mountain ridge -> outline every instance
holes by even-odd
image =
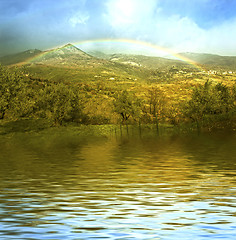
[[[182,66],[187,63],[183,61],[175,59],[171,59],[167,57],[158,57],[141,55],[131,54],[106,54],[102,52],[97,51],[93,51],[88,53],[84,51],[72,44],[68,42],[66,45],[56,48],[44,51],[36,49],[31,49],[18,53],[4,56],[0,58],[0,63],[4,65],[24,64],[29,62],[36,65],[36,63],[53,65],[76,66],[82,64],[99,64],[99,60],[103,65],[104,61],[108,61],[121,64],[129,65],[133,67],[147,67],[152,69],[159,68],[163,68],[170,67],[174,65]],[[205,53],[181,52],[179,55],[189,59],[197,64],[203,65],[208,68],[223,68],[232,70],[236,70],[236,56],[223,56],[215,54]]]
[[[37,56],[43,52],[44,51],[42,51],[38,49],[31,49],[24,51],[14,54],[6,55],[2,57],[0,57],[0,63],[4,65],[11,65],[21,63],[27,61],[27,60],[36,56]]]
[[[185,53],[180,53],[180,55],[186,57],[191,60],[199,64],[202,64],[211,67],[229,67],[227,68],[234,67],[232,68],[236,69],[236,56],[224,56],[216,54],[205,53],[201,53],[183,52]]]

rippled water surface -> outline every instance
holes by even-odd
[[[129,137],[121,139],[109,138],[82,138],[77,136],[37,134],[21,134],[12,136],[0,136],[0,239],[207,239],[235,239],[236,231],[236,136],[227,134],[216,135],[157,137],[142,139]]]

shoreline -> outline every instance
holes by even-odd
[[[236,132],[235,126],[231,125],[220,126],[213,128],[209,128],[203,127],[200,129],[197,128],[196,124],[190,123],[192,124],[183,123],[178,125],[174,125],[167,123],[160,123],[158,127],[154,124],[132,124],[128,125],[112,124],[103,124],[99,125],[70,123],[60,126],[54,126],[48,121],[44,119],[22,119],[15,121],[0,121],[0,136],[6,135],[25,134],[35,133],[37,134],[47,132],[54,134],[62,134],[75,135],[83,137],[106,137],[139,136],[159,136],[174,135],[178,134],[182,135],[187,134],[192,134],[221,132],[232,133]]]

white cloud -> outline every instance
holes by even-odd
[[[236,50],[235,46],[236,38],[236,18],[226,21],[219,25],[211,29],[207,33],[207,37],[208,47],[209,51],[216,51],[220,54],[231,55],[236,55]]]
[[[176,51],[181,52],[185,51],[198,52],[213,53],[223,55],[236,55],[235,43],[236,39],[236,18],[227,21],[219,25],[207,30],[199,27],[195,22],[190,19],[186,18],[187,19],[179,19],[174,26],[174,24],[170,22],[166,24],[170,27],[168,28],[172,35],[172,37],[164,34],[164,38],[171,46],[175,48]]]
[[[161,0],[107,0],[105,17],[113,32],[113,37],[122,38],[127,38],[150,42],[159,46],[172,49],[173,51],[180,52],[188,51],[195,52],[205,52],[230,55],[236,55],[235,43],[236,39],[236,18],[227,21],[217,26],[207,29],[201,27],[189,16],[181,16],[177,14],[167,16],[161,8]],[[210,0],[203,0],[202,1],[207,2]],[[235,48],[234,52],[231,51]]]
[[[91,17],[87,14],[88,13],[80,12],[75,14],[69,18],[69,22],[73,28],[74,27],[75,27],[79,24],[83,24],[85,25],[89,19]]]
[[[187,17],[181,17],[177,15],[174,15],[167,18],[159,18],[157,23],[155,27],[155,33],[156,43],[163,46],[171,48],[176,51],[194,51],[198,50],[200,43],[200,45],[204,44],[205,40],[205,30],[201,29],[196,23]]]
[[[84,39],[109,38],[127,38],[135,40],[145,41],[166,48],[170,48],[175,51],[180,52],[186,51],[215,53],[223,55],[236,55],[236,50],[235,46],[236,38],[236,18],[232,8],[228,8],[229,4],[222,4],[220,1],[210,0],[105,0],[101,1],[97,0],[72,0],[68,1],[60,0],[56,1],[52,0],[32,0],[30,4],[22,3],[13,7],[13,1],[4,1],[1,17],[0,28],[0,55],[6,54],[13,49],[26,49],[30,46],[39,48],[50,47],[54,44],[77,41]],[[132,49],[130,45],[125,49]],[[113,44],[110,49],[114,49]],[[226,15],[227,12],[232,13]],[[136,50],[136,46],[132,47]]]
[[[113,28],[120,29],[125,28],[136,25],[136,27],[140,27],[139,26],[138,24],[142,24],[148,20],[150,20],[156,10],[156,6],[158,2],[157,0],[145,0],[147,1],[139,0],[108,0],[106,5],[107,9],[105,16],[108,21]]]

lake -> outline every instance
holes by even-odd
[[[76,133],[69,135],[62,132],[57,134],[41,133],[10,134],[0,136],[0,239],[130,239],[236,239],[236,133],[203,134],[141,137],[124,136],[120,137],[83,137]]]

